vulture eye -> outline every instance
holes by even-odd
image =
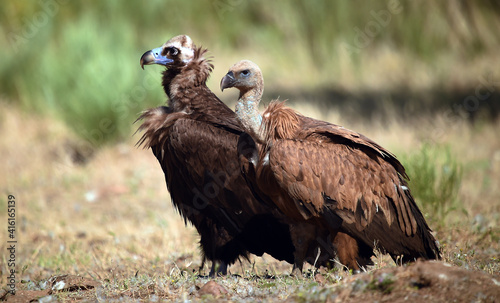
[[[250,71],[247,69],[246,69],[242,71],[241,74],[242,76],[246,77],[250,75]]]
[[[173,57],[174,56],[178,55],[178,51],[179,52],[177,48],[173,47],[170,49],[170,53]]]
[[[177,48],[173,47],[168,47],[164,49],[162,53],[163,56],[169,56],[167,55],[173,56],[177,56],[179,52],[179,50]]]

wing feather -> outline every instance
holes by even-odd
[[[383,159],[380,153],[375,159],[360,148],[349,147],[344,144],[324,140],[320,143],[312,140],[293,140],[277,140],[271,149],[270,166],[280,185],[295,200],[303,203],[304,214],[310,213],[315,216],[320,216],[326,203],[332,205],[330,201],[335,201],[335,208],[341,210],[348,210],[343,215],[348,222],[355,222],[358,229],[363,230],[370,224],[377,213],[383,214],[388,225],[393,225],[394,218],[398,218],[398,222],[402,230],[409,236],[414,234],[416,230],[416,222],[410,204],[411,200],[407,198],[400,184],[401,179],[396,170],[392,165]],[[345,214],[351,214],[348,219]],[[329,199],[325,200],[326,195]]]

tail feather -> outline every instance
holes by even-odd
[[[355,223],[348,223],[342,218],[347,218],[353,215],[351,211],[347,210],[333,210],[325,206],[324,213],[327,214],[326,218],[330,228],[337,228],[363,243],[372,250],[378,249],[383,253],[388,253],[395,260],[401,257],[404,263],[413,261],[419,258],[428,259],[440,259],[441,257],[438,245],[422,215],[417,222],[418,225],[416,233],[408,237],[401,229],[397,223],[389,225],[385,219],[384,214],[380,211],[375,215],[371,223],[364,229],[358,229]],[[339,228],[339,220],[343,221]]]

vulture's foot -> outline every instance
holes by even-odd
[[[228,266],[226,262],[222,261],[221,261],[219,265],[218,262],[214,261],[212,263],[211,271],[210,269],[209,277],[212,278],[216,276],[223,276],[227,275],[227,268]]]

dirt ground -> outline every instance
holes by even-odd
[[[230,276],[207,279],[208,267],[202,268],[195,229],[185,225],[171,205],[161,170],[150,151],[135,148],[136,135],[129,141],[95,151],[89,149],[62,124],[48,119],[26,114],[7,105],[0,108],[0,165],[6,173],[0,175],[0,208],[7,209],[8,194],[15,196],[17,249],[15,254],[16,296],[9,294],[8,287],[10,264],[5,229],[1,232],[0,299],[9,302],[87,302],[252,302],[256,301],[277,302],[500,302],[500,191],[498,187],[500,180],[500,123],[470,127],[462,125],[439,139],[450,144],[453,151],[464,165],[464,178],[458,195],[464,210],[454,212],[443,222],[428,221],[442,247],[443,262],[419,262],[406,266],[396,266],[386,255],[374,258],[375,265],[366,272],[354,275],[341,269],[321,270],[316,275],[306,266],[304,279],[290,277],[291,264],[276,261],[268,256],[251,258],[251,262],[241,261],[230,267]],[[366,125],[351,125],[338,116],[324,116],[312,111],[312,116],[337,122],[361,131],[397,154],[408,151],[431,133],[424,123],[417,127],[398,124],[388,128]],[[0,211],[1,224],[7,224],[6,212]],[[308,109],[298,109],[306,113]]]
[[[309,288],[290,295],[285,301],[290,302],[462,302],[498,302],[500,298],[500,274],[491,275],[480,272],[463,269],[443,262],[433,261],[418,261],[410,266],[383,268],[351,276],[341,282],[333,284],[329,283],[322,274],[316,274],[314,278],[315,283],[309,284]],[[19,290],[15,296],[4,293],[1,298],[9,302],[30,302],[42,298],[43,302],[49,302],[53,299],[57,299],[56,294],[64,294],[68,300],[95,300],[98,293],[105,292],[102,282],[80,276],[68,275],[59,275],[51,278],[43,282],[48,284],[46,290]],[[194,300],[240,301],[246,298],[237,296],[241,291],[222,281],[217,282],[213,280],[205,282],[206,278],[200,278],[192,282],[192,289],[189,297]],[[117,300],[123,301],[123,298],[152,300],[153,301],[177,299],[169,295],[168,291],[160,290],[155,283],[136,291],[126,291],[116,296],[96,298],[98,301]],[[266,300],[265,294],[251,299]],[[266,280],[272,281],[273,277]]]

